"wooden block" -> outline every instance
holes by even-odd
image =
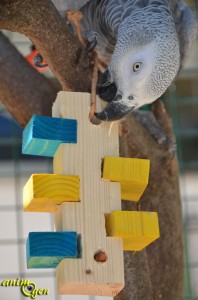
[[[88,117],[90,108],[90,94],[65,92],[60,92],[56,101],[53,107],[53,115],[56,117],[62,116],[66,118],[78,119],[78,144],[61,144],[54,157],[54,172],[58,174],[65,174],[78,175],[80,178],[80,201],[77,205],[74,203],[65,203],[61,205],[55,215],[56,223],[56,229],[59,231],[76,231],[81,234],[82,256],[77,260],[63,259],[57,268],[57,286],[59,294],[114,296],[124,287],[124,280],[123,249],[121,238],[112,238],[106,236],[105,222],[105,214],[110,213],[113,209],[117,210],[121,210],[121,203],[120,184],[101,180],[101,163],[104,156],[108,156],[119,155],[118,130],[118,122],[111,124],[105,122],[98,126],[91,124]],[[107,258],[106,262],[101,263],[97,262],[94,257],[100,250],[105,251]]]
[[[121,196],[122,200],[127,200],[138,201],[143,193],[148,183],[149,172],[150,166],[150,161],[146,159],[129,158],[115,157],[104,157],[102,178],[106,180],[107,179],[116,182],[120,182],[121,186]]]
[[[57,206],[64,202],[75,201],[79,201],[79,186],[80,188],[79,176],[73,176],[53,174],[33,174],[28,181],[24,187],[23,192],[23,199],[24,211],[29,212],[54,212],[57,210]]]
[[[60,262],[64,258],[77,258],[78,254],[77,247],[77,232],[31,232],[28,237],[26,246],[27,262],[27,268],[55,268]]]
[[[70,119],[54,118],[50,117],[33,115],[31,119],[25,128],[23,134],[22,153],[25,154],[37,155],[42,156],[53,157],[56,151],[61,143],[77,143],[77,124],[76,120]]]
[[[156,212],[126,211],[114,211],[106,216],[106,228],[108,236],[117,237],[122,237],[123,239],[124,250],[138,251],[144,248],[159,237],[159,232],[158,217]]]

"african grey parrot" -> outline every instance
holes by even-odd
[[[100,59],[108,64],[108,68],[100,80],[101,94],[105,101],[105,90],[108,94],[108,87],[112,89],[112,83],[116,89],[116,95],[111,100],[103,112],[96,114],[97,118],[104,120],[115,120],[120,118],[134,109],[152,102],[161,96],[169,86],[182,66],[191,44],[196,34],[196,23],[192,13],[188,6],[183,1],[149,0],[104,0],[98,1],[92,0],[85,5],[82,9],[84,17],[81,24],[82,30],[95,30],[98,35],[96,49]]]
[[[192,43],[195,40],[197,32],[197,26],[195,18],[190,8],[181,0],[91,0],[89,1],[83,0],[85,4],[81,9],[84,17],[80,23],[81,31],[95,31],[97,34],[97,43],[96,50],[100,60],[107,64],[108,67],[99,80],[99,85],[98,92],[102,99],[109,102],[105,109],[101,113],[96,113],[96,117],[102,120],[110,121],[119,119],[128,113],[137,108],[154,101],[162,95],[170,85],[183,65]]]

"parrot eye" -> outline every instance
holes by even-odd
[[[138,62],[134,64],[133,67],[133,71],[136,72],[140,70],[142,63],[140,62]]]

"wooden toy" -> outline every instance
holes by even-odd
[[[59,294],[99,295],[116,296],[124,286],[124,273],[123,250],[131,250],[136,251],[141,249],[159,237],[159,232],[157,214],[148,212],[121,212],[121,198],[138,201],[148,183],[149,167],[149,160],[126,158],[119,158],[118,122],[111,123],[105,122],[97,126],[89,122],[90,95],[85,93],[60,92],[53,107],[53,116],[58,124],[67,123],[64,129],[53,131],[53,136],[45,136],[48,130],[32,134],[34,127],[39,128],[36,123],[41,121],[35,117],[29,124],[24,134],[24,152],[30,154],[54,155],[54,174],[33,174],[24,188],[24,211],[42,211],[55,212],[55,224],[57,232],[53,232],[52,243],[56,244],[55,235],[61,233],[68,233],[75,232],[77,237],[78,253],[69,257],[65,254],[57,255],[57,260],[53,257],[51,266],[48,260],[51,254],[47,252],[47,245],[39,245],[38,257],[34,240],[31,244],[31,232],[27,244],[27,263],[29,267],[41,267],[43,262],[40,257],[46,258],[47,263],[42,266],[51,267],[58,263],[56,270],[57,278],[57,289]],[[50,129],[53,122],[52,117],[49,122],[42,119],[43,127]],[[65,247],[65,252],[70,253],[71,247],[69,242]],[[71,124],[73,134],[71,140],[70,131],[67,124]],[[71,243],[76,244],[73,237]],[[58,139],[55,132],[59,132]],[[68,132],[70,138],[66,137]]]

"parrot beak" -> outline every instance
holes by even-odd
[[[109,69],[107,68],[104,73],[100,76],[97,86],[97,93],[101,99],[107,102],[109,102],[113,100],[116,95],[117,91],[117,87],[116,87],[115,83],[113,83]]]
[[[126,105],[122,100],[122,96],[118,94],[117,94],[113,100],[107,104],[107,105],[103,111],[98,113],[95,113],[96,118],[101,120],[104,121],[115,121],[120,119],[126,115],[134,110],[135,106],[131,107],[127,106]]]
[[[98,83],[98,87],[105,87],[110,85],[110,83],[111,85],[113,81],[112,81],[110,72],[108,68],[107,68],[104,73],[102,73],[99,79]]]

